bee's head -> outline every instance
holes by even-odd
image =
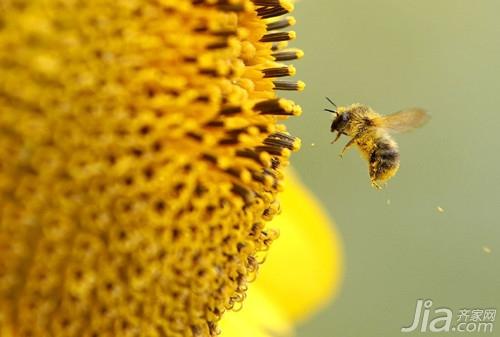
[[[331,132],[335,132],[335,131],[339,132],[339,134],[343,133],[349,120],[349,118],[348,113],[347,113],[339,108],[340,111],[336,111],[336,116],[331,125]]]
[[[335,117],[331,125],[331,132],[333,132],[337,131],[339,136],[344,133],[344,131],[349,120],[349,113],[348,109],[345,108],[347,107],[337,107],[337,106],[330,98],[326,97],[327,100],[332,104],[335,109],[324,109],[324,110],[332,113],[336,116]]]

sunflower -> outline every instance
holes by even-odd
[[[270,226],[281,231],[279,239],[274,242],[270,250],[255,282],[249,285],[248,295],[240,312],[227,312],[221,320],[222,337],[244,336],[248,337],[288,336],[293,334],[293,326],[304,321],[315,311],[322,308],[339,289],[343,267],[341,243],[332,223],[318,202],[292,172],[288,171],[284,183],[284,192],[279,196],[283,212],[272,220]]]
[[[301,114],[301,108],[292,101],[277,97],[276,90],[303,90],[304,83],[279,78],[296,74],[294,66],[280,63],[302,57],[302,51],[288,48],[286,42],[295,38],[295,33],[285,30],[296,21],[284,16],[294,8],[287,0],[89,0],[3,0],[0,5],[0,328],[0,332],[17,336],[216,336],[220,318],[244,300],[248,282],[254,278],[263,254],[278,235],[265,224],[280,210],[277,195],[283,188],[283,176],[290,154],[300,148],[300,141],[288,133],[280,121]]]

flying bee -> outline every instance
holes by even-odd
[[[400,162],[400,156],[398,146],[389,133],[399,133],[406,132],[421,126],[428,121],[429,116],[423,109],[417,108],[412,108],[400,111],[389,115],[383,116],[377,113],[368,106],[357,103],[343,107],[337,107],[334,102],[327,98],[328,101],[334,106],[335,110],[327,109],[324,110],[333,113],[335,117],[331,125],[331,132],[338,132],[332,144],[339,139],[341,135],[345,135],[351,138],[340,153],[341,158],[350,145],[355,144],[369,163],[369,173],[372,186],[379,189],[381,188],[380,184],[386,181],[396,174],[399,168]]]

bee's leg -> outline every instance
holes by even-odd
[[[356,136],[354,136],[344,147],[340,154],[339,155],[342,159],[343,155],[348,148],[353,144],[354,144],[354,143],[358,137]]]
[[[343,133],[339,132],[338,133],[335,139],[331,141],[331,144],[333,144],[339,139],[342,134]]]
[[[374,188],[379,189],[379,190],[383,188],[382,187],[374,181],[372,181],[371,184]]]
[[[377,183],[377,181],[380,177],[378,175],[378,163],[372,152],[372,155],[370,159],[369,172],[371,183],[372,187],[373,187],[379,190],[383,188]]]

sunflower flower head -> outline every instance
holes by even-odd
[[[264,225],[280,210],[276,197],[282,186],[282,174],[291,153],[300,147],[299,140],[287,133],[279,121],[302,112],[294,102],[276,97],[275,90],[302,90],[303,82],[278,79],[295,74],[294,66],[280,63],[302,57],[302,52],[285,46],[296,34],[285,29],[295,23],[292,17],[282,17],[294,8],[287,0],[117,0],[5,0],[0,3],[0,333],[22,336],[210,336],[218,333],[217,323],[224,312],[243,300],[248,282],[254,277],[259,263],[259,253],[266,250],[277,234]]]

